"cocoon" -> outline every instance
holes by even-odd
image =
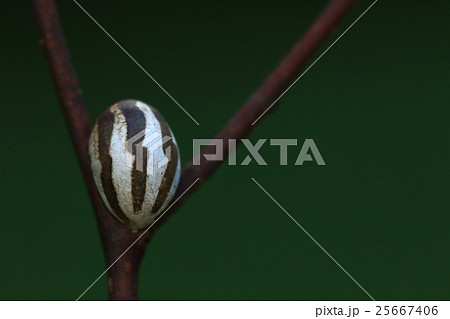
[[[90,137],[89,146],[92,173],[98,190],[107,208],[115,218],[132,230],[142,229],[150,225],[155,219],[167,206],[173,197],[179,182],[180,174],[180,159],[178,147],[174,136],[168,124],[156,109],[142,102],[134,100],[123,100],[108,108],[97,120]]]

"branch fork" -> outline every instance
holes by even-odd
[[[147,245],[154,233],[178,208],[192,194],[212,175],[222,162],[207,161],[203,154],[215,153],[215,145],[207,145],[200,154],[200,165],[187,164],[182,172],[180,183],[174,198],[182,197],[144,234],[145,230],[134,233],[115,220],[107,210],[100,197],[95,185],[90,167],[88,151],[88,142],[91,129],[90,122],[64,37],[57,10],[53,0],[30,0],[33,7],[36,21],[60,103],[70,134],[75,151],[96,217],[107,267],[114,263],[107,273],[109,300],[137,300],[138,271]],[[322,13],[274,70],[243,106],[220,131],[215,138],[224,140],[223,147],[224,158],[229,154],[228,139],[235,139],[239,141],[251,132],[262,115],[266,113],[267,108],[274,109],[278,104],[271,105],[293,84],[299,73],[317,49],[327,38],[350,9],[356,0],[331,0]],[[128,248],[127,252],[117,260]]]

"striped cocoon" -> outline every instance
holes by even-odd
[[[124,100],[108,108],[98,119],[91,134],[89,144],[89,151],[93,176],[98,190],[106,206],[113,216],[130,229],[136,230],[148,227],[167,206],[173,197],[180,178],[180,160],[178,147],[173,134],[167,123],[157,110],[142,102],[134,100]]]

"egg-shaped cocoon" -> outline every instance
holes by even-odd
[[[130,229],[136,230],[144,228],[152,224],[158,215],[162,213],[172,199],[174,195],[179,182],[181,169],[179,151],[175,138],[168,124],[156,109],[142,102],[134,100],[123,100],[108,108],[97,120],[90,137],[89,146],[89,152],[93,176],[98,190],[107,208],[114,217]]]

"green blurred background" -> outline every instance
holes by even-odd
[[[377,300],[450,299],[450,163],[449,98],[450,2],[446,0],[379,1],[284,97],[278,109],[263,118],[249,138],[254,142],[260,138],[313,138],[327,165],[318,167],[315,163],[293,166],[300,146],[289,151],[289,166],[279,166],[279,149],[266,145],[261,152],[269,166],[223,166],[155,235],[142,262],[139,299],[160,300],[369,300],[368,296],[275,205],[251,180],[253,176]],[[327,1],[78,1],[124,47],[201,123],[197,126],[71,1],[57,1],[67,40],[92,121],[107,107],[124,98],[140,99],[157,107],[169,122],[177,138],[184,164],[192,157],[192,138],[211,138],[251,94],[324,7]],[[0,13],[2,106],[1,145],[0,300],[75,300],[105,268],[94,217],[65,126],[28,1],[3,1]],[[316,56],[321,52],[373,2],[360,1]],[[106,281],[103,277],[83,299],[106,300]],[[241,146],[237,155],[240,162],[248,153]]]

